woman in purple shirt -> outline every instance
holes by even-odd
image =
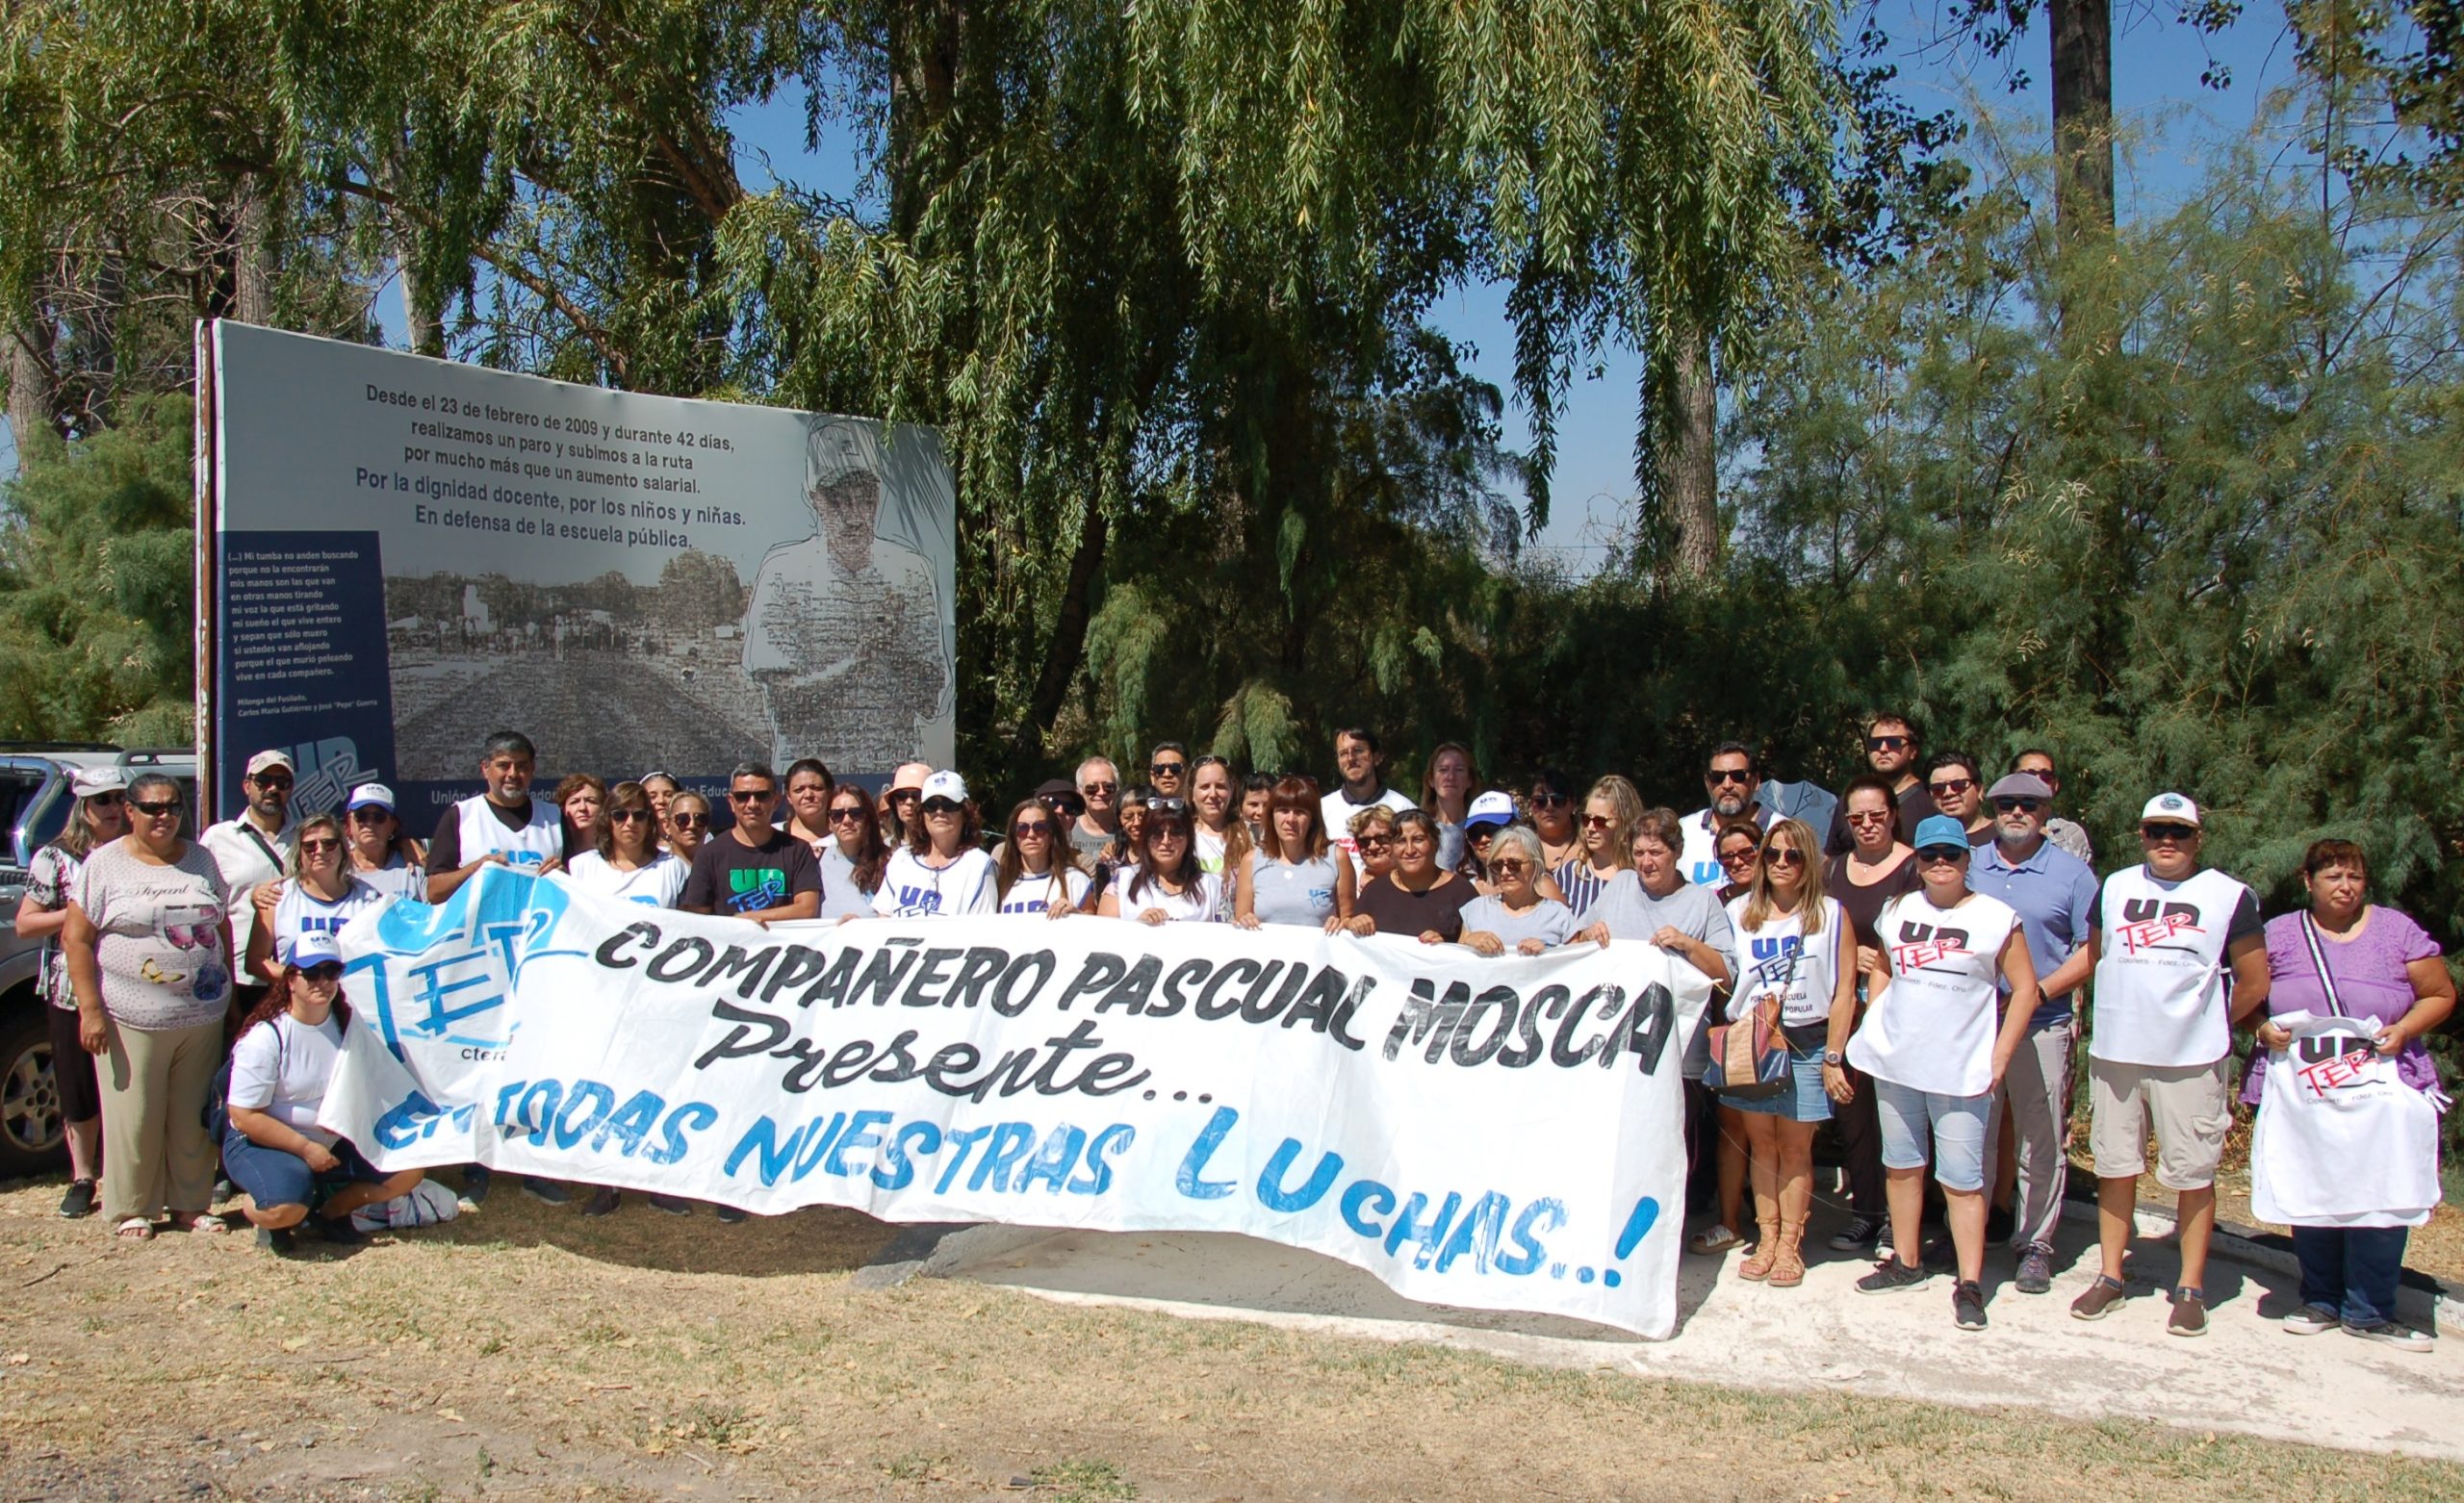
[[[2378,1053],[2395,1058],[2399,1080],[2417,1091],[2437,1092],[2438,1075],[2422,1038],[2446,1021],[2456,1001],[2437,942],[2404,912],[2368,903],[2365,853],[2353,842],[2330,839],[2314,842],[2303,858],[2303,880],[2312,902],[2306,911],[2277,916],[2265,929],[2271,981],[2269,1013],[2246,1077],[2243,1100],[2256,1106],[2265,1088],[2271,1052],[2286,1049],[2292,1035],[2275,1018],[2298,1012],[2322,1017],[2336,1012],[2375,1025]],[[2389,1214],[2381,1225],[2295,1226],[2291,1232],[2300,1270],[2302,1307],[2282,1322],[2294,1334],[2315,1335],[2343,1325],[2348,1333],[2419,1352],[2430,1348],[2431,1337],[2394,1321],[2395,1298],[2408,1230]],[[2333,1006],[2304,931],[2314,926],[2334,987]]]

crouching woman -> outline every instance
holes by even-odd
[[[352,1210],[405,1194],[424,1178],[417,1168],[389,1176],[370,1165],[350,1144],[316,1124],[318,1112],[340,1056],[350,1012],[340,992],[343,960],[329,933],[304,930],[295,940],[276,984],[244,1022],[233,1051],[222,1155],[228,1177],[250,1198],[247,1219],[257,1227],[259,1244],[278,1253],[290,1251],[296,1227],[310,1220],[325,1239],[339,1243],[365,1240],[349,1222]]]

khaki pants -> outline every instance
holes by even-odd
[[[152,1220],[165,1212],[192,1215],[210,1210],[218,1154],[202,1124],[202,1109],[224,1054],[222,1022],[218,1019],[187,1029],[143,1031],[111,1025],[109,1050],[102,1058],[104,1165],[101,1186],[104,1220],[114,1225],[138,1216]]]
[[[2066,1019],[2026,1035],[2004,1077],[2001,1095],[2011,1108],[2016,1160],[2012,1246],[2022,1249],[2034,1243],[2052,1244],[2066,1182],[2066,1145],[2075,1022]],[[1990,1117],[1987,1159],[1989,1168],[1996,1161],[2002,1116],[1997,1109]]]

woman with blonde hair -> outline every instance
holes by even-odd
[[[1597,779],[1584,800],[1577,853],[1550,873],[1576,919],[1580,920],[1606,886],[1622,872],[1630,871],[1632,831],[1645,804],[1630,780],[1615,774]]]
[[[1731,1080],[1720,1094],[1724,1115],[1734,1111],[1745,1132],[1759,1237],[1755,1252],[1738,1268],[1739,1277],[1787,1287],[1803,1283],[1802,1242],[1812,1197],[1812,1141],[1817,1126],[1832,1116],[1829,1085],[1846,1095],[1845,1077],[1825,1071],[1825,1060],[1841,1057],[1854,1023],[1856,958],[1855,937],[1838,902],[1824,894],[1821,846],[1803,821],[1784,818],[1764,833],[1758,865],[1746,892],[1728,906],[1735,940],[1731,971],[1735,981],[1727,1013],[1732,1025],[1749,1026],[1758,1016],[1778,1024],[1786,1051],[1786,1072],[1777,1093],[1740,1093],[1755,1083]]]

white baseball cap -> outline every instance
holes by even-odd
[[[2195,802],[2183,794],[2166,791],[2148,801],[2143,809],[2141,820],[2143,824],[2152,821],[2164,821],[2184,824],[2196,828],[2202,825],[2200,811]]]
[[[380,806],[391,812],[398,807],[394,794],[387,785],[372,782],[357,787],[349,794],[346,808],[353,811],[370,806]]]
[[[322,963],[341,963],[345,960],[334,935],[328,930],[314,930],[300,931],[288,942],[287,963],[302,970]]]
[[[961,775],[954,771],[944,770],[933,773],[923,779],[920,792],[922,801],[928,802],[936,799],[943,799],[963,804],[968,799],[968,791]]]
[[[128,784],[127,777],[122,767],[112,765],[78,769],[71,777],[71,785],[74,795],[81,800],[105,793],[124,791]]]
[[[1491,790],[1476,797],[1468,807],[1464,826],[1467,829],[1474,826],[1483,824],[1508,825],[1514,821],[1517,811],[1512,796],[1502,791]]]

